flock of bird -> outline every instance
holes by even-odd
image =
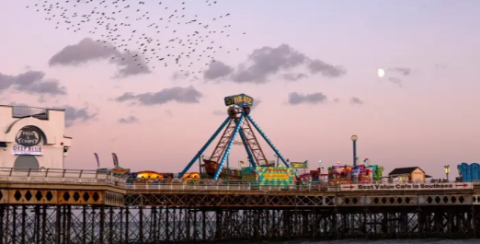
[[[154,69],[159,63],[166,67],[173,64],[178,66],[178,70],[187,75],[201,73],[211,62],[215,62],[215,56],[222,52],[228,53],[240,49],[236,48],[231,49],[220,43],[227,38],[239,37],[246,34],[245,32],[232,32],[232,25],[227,23],[230,13],[215,14],[205,10],[206,7],[213,7],[219,4],[219,0],[98,0],[38,0],[26,7],[38,12],[42,12],[46,14],[45,20],[54,22],[56,29],[76,32],[84,32],[92,36],[106,48],[113,48],[122,54],[110,58],[115,59],[133,58],[141,68]],[[201,18],[201,14],[196,12],[211,16]]]

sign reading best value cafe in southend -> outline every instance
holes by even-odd
[[[395,183],[387,184],[356,184],[340,185],[338,186],[340,191],[404,191],[441,190],[466,189],[473,189],[473,183],[466,183],[460,182],[458,183],[430,183],[408,184]]]

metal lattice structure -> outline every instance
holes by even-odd
[[[189,163],[179,175],[179,179],[184,175],[201,156],[208,147],[220,133],[221,135],[217,144],[211,155],[208,159],[204,159],[204,162],[210,164],[215,171],[213,175],[214,180],[218,179],[222,173],[223,168],[235,139],[239,134],[245,149],[251,166],[264,166],[268,164],[267,158],[260,145],[254,132],[254,128],[259,133],[287,168],[289,165],[286,160],[261,129],[257,123],[251,117],[250,112],[253,105],[253,98],[244,94],[230,96],[225,98],[225,105],[229,107],[227,118],[213,135]]]
[[[84,171],[53,171],[49,174],[45,172],[11,172],[0,175],[0,244],[14,244],[39,243],[44,244],[129,243],[133,244],[148,243],[182,243],[224,241],[245,241],[293,240],[298,239],[323,240],[360,238],[364,239],[411,238],[477,238],[480,234],[480,186],[472,183],[445,183],[456,185],[453,189],[403,190],[381,190],[347,191],[321,184],[286,189],[272,188],[255,188],[222,184],[191,186],[188,181],[149,188],[147,185],[129,186],[113,176],[93,174],[87,176]]]
[[[0,205],[0,244],[27,243],[57,244],[112,243],[186,243],[206,241],[222,241],[249,240],[253,241],[272,240],[292,240],[296,239],[323,240],[360,238],[364,239],[411,238],[476,238],[480,233],[479,228],[480,208],[476,207],[467,208],[458,206],[432,208],[428,207],[412,207],[394,208],[390,207],[370,208],[337,208],[325,209],[312,207],[296,209],[290,208],[256,208],[240,209],[220,207],[214,208],[150,207],[119,207],[60,205],[55,206],[43,205]]]

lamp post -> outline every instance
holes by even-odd
[[[449,165],[446,165],[444,166],[446,175],[446,180],[449,181],[449,174],[450,170],[449,169]]]
[[[323,172],[322,168],[324,167],[321,167],[322,161],[323,160],[319,160],[318,173],[318,180],[320,183],[321,175]]]
[[[356,142],[358,139],[357,135],[353,135],[352,134],[351,139],[353,143],[353,167],[356,167],[356,163],[357,159],[356,161],[357,156],[356,151]]]

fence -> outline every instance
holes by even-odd
[[[102,173],[94,170],[54,169],[24,169],[0,168],[0,182],[21,183],[33,184],[38,183],[51,183],[74,184],[108,185],[119,186],[124,186],[127,178],[114,175],[111,173]]]
[[[132,190],[193,190],[216,191],[293,191],[327,191],[328,185],[329,184],[317,182],[300,182],[288,185],[282,185],[262,184],[237,181],[223,181],[201,180],[183,180],[175,181],[153,182],[131,183],[126,183],[125,188]]]
[[[19,183],[34,184],[38,183],[63,184],[107,185],[115,186],[130,190],[188,190],[211,191],[316,191],[328,191],[332,192],[347,191],[360,191],[383,190],[397,191],[414,190],[435,190],[456,189],[454,190],[480,188],[480,182],[467,183],[448,181],[422,183],[402,182],[377,182],[373,184],[333,184],[326,182],[298,182],[288,185],[272,185],[233,180],[221,180],[217,181],[205,179],[179,179],[156,181],[157,180],[129,182],[126,176],[116,175],[111,172],[101,172],[94,170],[56,169],[22,169],[0,168],[0,182],[9,183]]]

